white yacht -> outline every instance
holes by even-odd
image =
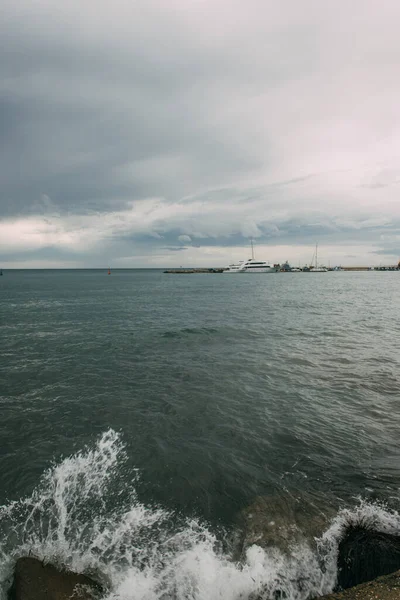
[[[264,261],[258,261],[252,258],[246,261],[242,266],[240,272],[253,273],[268,273],[277,272],[278,270],[277,268],[271,265]]]
[[[252,254],[252,258],[245,261],[241,261],[236,264],[232,264],[227,267],[224,271],[224,273],[268,273],[277,272],[279,268],[271,265],[264,261],[259,261],[254,258],[254,251],[253,242],[251,242]]]
[[[277,272],[278,268],[271,265],[264,261],[258,261],[254,259],[249,259],[246,261],[241,261],[236,264],[232,264],[225,268],[223,272],[226,273],[268,273]]]
[[[240,261],[239,263],[235,264],[231,264],[225,268],[223,272],[226,273],[236,273],[241,272],[241,269],[245,261]]]

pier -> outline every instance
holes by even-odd
[[[223,273],[224,269],[222,268],[180,268],[176,269],[169,269],[164,271],[164,273],[175,274],[188,274],[211,273]]]

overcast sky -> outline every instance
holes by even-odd
[[[322,262],[337,264],[391,264],[400,259],[400,1],[394,0],[183,0],[2,0],[0,23],[0,267],[25,267],[220,265],[248,257],[249,237],[255,239],[257,258],[296,264],[310,262],[317,241]]]

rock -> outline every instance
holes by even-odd
[[[345,589],[390,573],[400,569],[400,537],[386,533],[374,531],[371,527],[360,525],[350,525],[339,545],[338,554],[338,589]]]
[[[242,533],[237,545],[238,549],[233,556],[234,560],[243,561],[247,550],[251,546],[255,544],[266,550],[270,549],[277,550],[288,558],[292,556],[297,545],[307,546],[316,551],[316,537],[320,537],[336,511],[331,507],[327,506],[325,500],[304,492],[296,495],[290,494],[275,496],[256,497],[252,505],[241,512],[239,519],[239,527]],[[264,600],[268,599],[281,600],[291,597],[286,590],[285,573],[282,577],[278,574],[271,586],[267,585],[250,595],[249,600]],[[300,571],[294,581],[289,582],[298,587],[300,597],[304,597],[304,590],[312,583],[309,576]]]
[[[400,571],[377,578],[376,580],[361,584],[355,587],[350,588],[342,592],[321,597],[320,600],[400,600]]]
[[[75,600],[92,600],[99,597],[102,591],[101,587],[95,582],[87,576],[67,571],[62,571],[50,564],[46,564],[35,558],[31,557],[26,557],[18,559],[15,568],[13,582],[11,588],[8,593],[8,600],[68,600],[72,598]]]
[[[256,544],[263,548],[274,547],[278,548],[281,552],[288,553],[294,544],[306,542],[313,546],[315,537],[319,537],[327,527],[329,520],[334,514],[333,508],[328,507],[309,495],[304,493],[300,496],[286,495],[263,497],[257,497],[251,506],[241,512],[239,524],[242,535],[240,542],[239,554],[242,559],[245,552],[251,545]]]

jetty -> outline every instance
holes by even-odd
[[[169,269],[164,271],[164,273],[175,274],[188,274],[211,273],[223,273],[224,269],[222,268],[180,268],[176,269]]]

